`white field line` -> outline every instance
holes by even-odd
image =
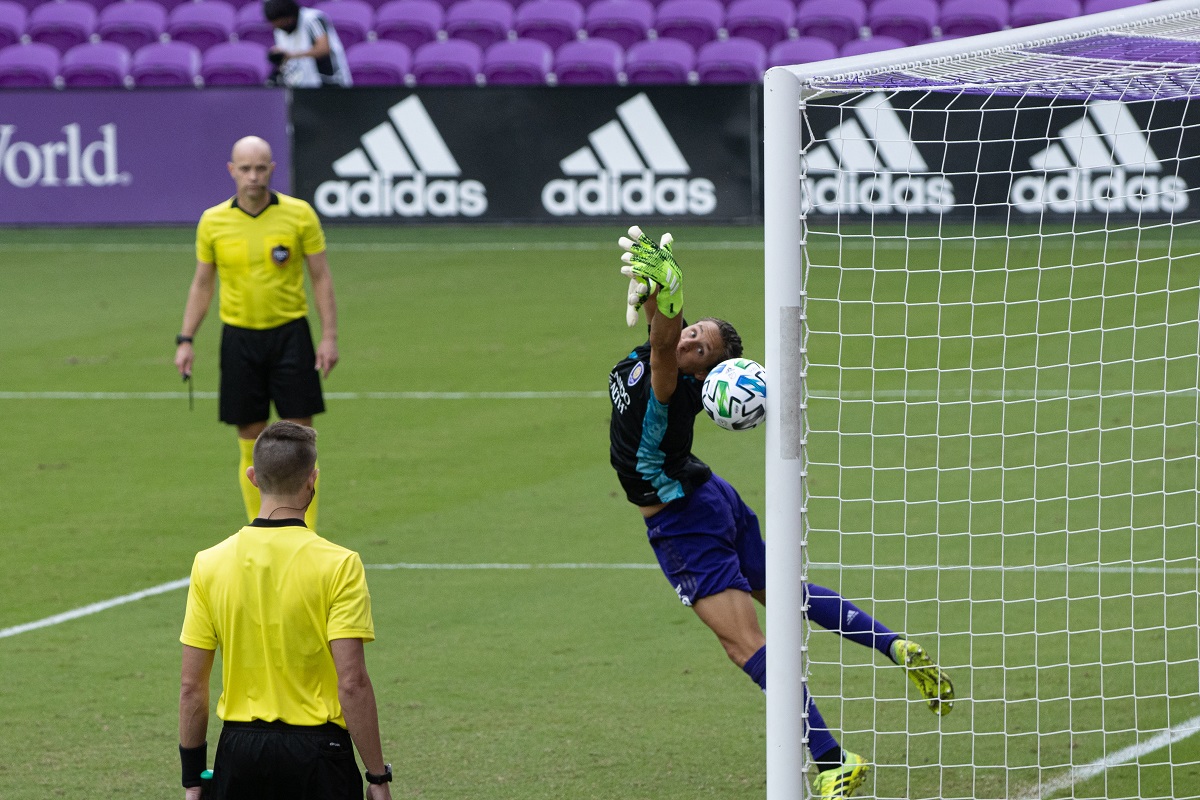
[[[1086,399],[1128,397],[1194,397],[1200,394],[1200,389],[1188,388],[1176,390],[1069,391],[1061,389],[1023,390],[941,390],[854,391],[828,392],[813,389],[808,392],[809,398],[820,400],[865,401],[882,403],[899,402],[941,402],[946,403],[1059,399]],[[410,401],[433,400],[531,400],[596,399],[607,397],[608,392],[596,390],[558,390],[553,391],[477,391],[325,392],[325,398],[335,400],[397,400]],[[111,392],[69,391],[0,391],[0,400],[166,400],[177,401],[188,397],[187,392],[144,392],[122,391]],[[217,392],[197,392],[192,395],[198,399],[217,399]]]
[[[1191,568],[1153,567],[1145,566],[1133,567],[1113,565],[1058,565],[1041,567],[955,566],[921,565],[897,566],[845,565],[817,562],[810,564],[810,568],[820,571],[855,570],[903,570],[907,571],[930,570],[955,571],[965,570],[985,572],[1000,571],[1042,571],[1096,573],[1182,574],[1195,575],[1198,570]],[[365,569],[384,571],[416,570],[429,571],[458,571],[481,570],[519,571],[546,570],[657,570],[659,566],[653,563],[598,563],[594,562],[540,563],[398,563],[366,564]],[[182,578],[132,593],[90,604],[32,622],[0,629],[0,639],[49,627],[188,586],[190,578]]]
[[[95,614],[122,605],[185,587],[189,584],[190,578],[183,578],[129,594],[84,606],[32,622],[7,628],[0,630],[0,638],[5,638],[55,625],[78,618]]]
[[[533,391],[433,392],[414,391],[406,392],[325,392],[325,398],[335,400],[408,400],[412,401],[435,400],[547,400],[570,399],[597,399],[607,397],[609,393],[602,391],[575,391],[566,390],[538,392]],[[179,400],[188,398],[187,392],[89,392],[67,391],[0,391],[0,400],[100,400],[104,401],[125,400]],[[216,399],[219,395],[215,392],[194,392],[195,399]]]
[[[616,235],[610,241],[570,242],[444,242],[378,243],[331,242],[328,249],[334,253],[372,252],[393,253],[425,252],[429,251],[467,253],[481,252],[572,251],[614,251],[618,247]],[[34,243],[7,242],[0,244],[0,252],[26,251],[31,252],[86,252],[129,253],[155,252],[174,253],[195,252],[194,244],[172,243]],[[763,241],[694,241],[687,243],[684,249],[702,251],[763,250]]]
[[[1064,775],[1042,783],[1022,796],[1023,800],[1041,800],[1104,773],[1110,768],[1135,761],[1143,756],[1164,748],[1191,736],[1200,731],[1200,715],[1165,730],[1138,744],[1130,746],[1083,766],[1072,768]]]
[[[361,252],[406,253],[427,251],[471,253],[475,252],[612,251],[617,245],[615,237],[611,241],[481,242],[331,242],[328,249],[335,254]],[[1043,247],[1044,235],[1016,236],[950,237],[946,238],[861,235],[840,236],[818,230],[810,233],[810,241],[818,252],[832,248],[860,251],[882,250],[893,251],[934,247],[945,248],[957,247],[974,249],[987,242],[1002,242],[1011,247]],[[10,242],[0,242],[0,252],[23,252],[194,253],[194,245],[182,243],[147,243],[125,242],[92,243],[82,242]],[[1114,248],[1127,249],[1134,247],[1165,248],[1183,244],[1173,240],[1142,238],[1132,242],[1118,240],[1115,244],[1102,236],[1078,236],[1068,231],[1056,236],[1075,236],[1071,246],[1074,251]],[[691,241],[680,247],[686,250],[709,251],[762,251],[764,242],[756,240],[719,241]]]
[[[984,573],[993,572],[1004,573],[1037,572],[1087,574],[1134,574],[1157,575],[1180,575],[1195,576],[1200,574],[1200,566],[1167,566],[1152,564],[1089,564],[1071,565],[1067,564],[1039,565],[938,565],[919,564],[915,565],[891,564],[843,564],[828,562],[809,562],[810,569],[827,571],[930,572],[951,572],[966,571]]]

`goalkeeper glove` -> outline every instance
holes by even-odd
[[[664,234],[657,246],[636,226],[632,226],[628,233],[631,238],[621,237],[619,244],[626,250],[621,259],[628,266],[622,267],[622,273],[646,286],[648,292],[658,287],[657,302],[660,313],[672,318],[679,314],[683,305],[683,280],[682,271],[672,255],[673,237],[668,233]],[[644,293],[634,291],[631,284],[630,305],[639,308],[642,302],[634,303],[633,298],[635,292],[644,303]]]

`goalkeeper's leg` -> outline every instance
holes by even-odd
[[[898,635],[833,590],[814,584],[807,584],[806,589],[809,618],[820,626],[838,633],[849,640],[876,649],[897,664],[905,668],[909,677],[934,713],[944,715],[952,711],[954,696],[953,685],[949,675],[936,664],[921,645]]]

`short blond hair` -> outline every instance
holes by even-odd
[[[253,451],[253,461],[256,479],[261,493],[269,495],[286,496],[295,495],[303,489],[316,464],[317,456],[315,429],[288,421],[279,421],[265,428],[256,440]]]

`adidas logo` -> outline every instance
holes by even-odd
[[[1187,183],[1177,175],[1161,176],[1163,166],[1139,124],[1125,104],[1117,101],[1098,101],[1088,104],[1084,117],[1060,129],[1057,140],[1030,158],[1030,169],[1043,173],[1062,173],[1055,175],[1025,175],[1014,181],[1010,193],[1010,200],[1014,207],[1025,213],[1040,213],[1046,210],[1062,213],[1091,212],[1177,212],[1188,207]]]
[[[820,213],[926,213],[945,214],[955,203],[953,186],[944,175],[925,176],[930,171],[900,116],[882,93],[873,93],[854,105],[852,116],[829,131],[824,138],[825,142],[809,153],[806,160],[808,175],[805,181],[803,202],[806,211],[814,209]]]
[[[487,210],[486,188],[477,180],[458,180],[462,171],[418,97],[413,94],[388,110],[389,119],[361,136],[361,146],[334,161],[332,168],[340,180],[325,181],[317,187],[313,205],[326,217],[453,216],[477,217]]]
[[[542,189],[542,204],[546,211],[556,216],[637,214],[691,215],[710,215],[717,207],[714,182],[705,178],[688,178],[692,170],[646,94],[639,94],[617,107],[617,118],[588,134],[589,144],[560,161],[560,168],[566,177],[549,181]]]

